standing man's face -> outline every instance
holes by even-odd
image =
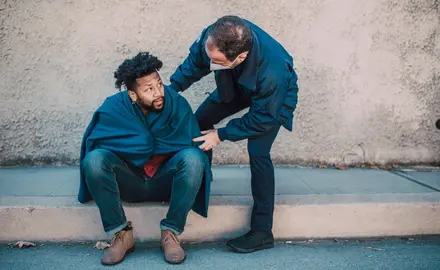
[[[136,80],[137,87],[135,91],[129,90],[129,93],[131,100],[139,105],[144,113],[145,114],[149,112],[159,112],[163,110],[165,100],[164,97],[164,87],[161,79],[158,73],[156,72],[137,79]]]
[[[233,68],[237,66],[243,62],[246,58],[248,54],[248,52],[244,52],[239,55],[238,56],[235,60],[231,61],[220,51],[216,45],[212,42],[211,37],[208,37],[208,38],[205,45],[205,49],[209,58],[210,58],[212,63],[215,64],[220,65],[224,67],[231,68]]]

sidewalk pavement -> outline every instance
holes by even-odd
[[[343,170],[289,167],[276,167],[276,191],[277,197],[274,219],[274,234],[277,239],[355,237],[375,237],[388,236],[440,234],[440,170],[436,168],[409,168],[391,171],[356,169]],[[103,232],[98,210],[93,202],[83,205],[76,201],[79,179],[78,167],[23,167],[21,168],[0,169],[0,224],[4,227],[0,231],[0,241],[27,240],[52,241],[94,240],[107,238]],[[213,169],[212,193],[208,220],[191,212],[182,239],[190,241],[214,241],[227,239],[247,231],[252,202],[250,184],[250,172],[248,166],[220,166]],[[132,204],[126,203],[124,207],[128,218],[133,221],[137,240],[146,241],[160,239],[159,222],[165,215],[168,207],[167,203],[142,203]]]

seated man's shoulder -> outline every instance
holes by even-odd
[[[119,92],[118,92],[106,97],[105,100],[106,101],[108,100],[113,101],[122,100],[123,98],[123,96],[126,91],[121,91]]]
[[[166,91],[168,91],[173,98],[173,100],[176,100],[178,104],[179,108],[181,106],[184,106],[186,108],[191,108],[190,104],[186,98],[174,90],[168,87],[166,87]]]
[[[102,103],[100,107],[100,108],[108,106],[115,105],[115,104],[125,102],[124,95],[126,91],[122,91],[118,92],[106,97]]]

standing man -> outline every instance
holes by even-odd
[[[247,139],[250,162],[252,191],[254,202],[249,233],[230,241],[226,244],[234,251],[246,253],[275,246],[272,232],[274,203],[274,169],[270,155],[270,150],[281,126],[291,131],[293,115],[297,102],[297,76],[294,70],[292,57],[288,53],[278,42],[257,26],[236,16],[225,16],[206,28],[192,45],[188,56],[171,77],[171,87],[177,91],[182,91],[214,70],[217,88],[203,103],[196,112],[196,118],[204,135],[194,140],[201,143],[200,148],[208,153],[212,161],[212,149],[225,140],[236,141]],[[230,120],[224,128],[213,129],[221,120],[246,108],[250,109],[243,117]]]

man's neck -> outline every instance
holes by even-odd
[[[149,113],[149,111],[145,109],[140,106],[139,106],[145,118]]]

